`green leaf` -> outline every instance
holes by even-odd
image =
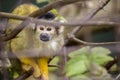
[[[48,2],[50,0],[36,0],[37,3]]]
[[[103,47],[95,47],[91,49],[91,52],[95,54],[107,54],[107,55],[111,53],[112,52],[108,49]]]
[[[75,75],[81,74],[87,71],[88,70],[87,65],[89,61],[88,61],[86,56],[80,56],[82,57],[78,57],[70,59],[65,66],[64,71],[65,73],[66,71],[66,76],[70,76],[68,77]]]
[[[108,62],[113,60],[114,59],[110,56],[103,54],[95,54],[93,55],[92,56],[92,60],[96,63],[100,65],[104,65]]]
[[[84,55],[88,53],[89,53],[89,51],[90,47],[88,46],[81,48],[77,50],[70,53],[69,54],[68,56],[71,58],[83,55],[84,53]]]
[[[57,21],[57,20],[64,23],[64,22],[68,22],[67,21],[63,16],[56,16],[55,20]],[[56,15],[58,15],[57,13]],[[52,13],[53,13],[53,12],[52,11]],[[55,12],[54,11],[54,13],[55,13]]]
[[[58,15],[58,11],[56,9],[53,9],[49,11],[54,14],[55,17],[59,16]]]
[[[71,58],[70,59],[65,66],[64,71],[65,73],[66,71],[66,76],[70,77],[74,77],[78,75],[83,75],[84,72],[85,74],[86,70],[87,72],[90,65],[91,62],[96,64],[100,66],[103,65],[104,65],[109,61],[113,60],[114,59],[110,56],[108,55],[111,53],[109,49],[102,47],[96,47],[92,48],[89,46],[85,46],[87,47],[84,47],[75,51],[72,52],[67,55]]]
[[[91,56],[94,62],[100,65],[104,65],[108,62],[114,59],[110,56],[108,55],[112,52],[108,49],[103,47],[95,47],[91,49],[91,53],[92,51]]]
[[[49,65],[58,65],[59,59],[59,57],[55,57],[51,60],[53,61],[50,61]],[[49,67],[49,70],[52,71],[56,70],[58,68],[56,67]]]

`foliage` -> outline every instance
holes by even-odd
[[[59,60],[59,56],[58,58],[57,56],[53,58],[52,61],[50,61],[49,65],[56,65],[57,67]],[[52,71],[56,70],[58,68],[56,67],[49,67],[49,70]]]
[[[37,3],[48,2],[50,0],[36,0]]]
[[[49,11],[54,14],[55,17],[58,16],[58,13],[56,9],[53,9]]]
[[[97,76],[99,76],[106,75],[107,73],[107,72],[103,66],[109,61],[113,60],[114,59],[110,56],[108,55],[111,53],[109,49],[102,47],[93,47],[93,48],[89,46],[85,46],[87,47],[84,47],[70,53],[69,53],[68,57],[69,55],[70,59],[65,66],[64,71],[66,74],[66,76],[71,77],[72,77],[72,80],[78,80],[78,78],[82,80],[81,78],[84,78],[84,80],[89,80],[87,76],[91,74],[93,74]]]

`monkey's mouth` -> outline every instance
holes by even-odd
[[[50,40],[50,38],[48,34],[41,34],[40,36],[40,40],[41,40],[45,42]]]
[[[48,39],[50,38],[40,38],[40,40],[45,41],[45,42],[50,40]]]

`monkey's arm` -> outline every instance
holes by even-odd
[[[48,60],[50,60],[46,57],[40,57],[42,58],[38,58],[37,61],[38,65],[40,69],[41,77],[44,78],[45,78],[45,80],[49,79],[48,78]]]
[[[22,66],[27,72],[31,67],[34,69],[33,76],[37,78],[38,77],[40,77],[41,73],[38,71],[40,71],[39,67],[36,63],[35,60],[34,60],[30,58],[19,58],[19,60],[23,63]]]

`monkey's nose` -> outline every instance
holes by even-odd
[[[49,35],[46,33],[42,33],[40,36],[40,40],[45,41],[49,41]]]

